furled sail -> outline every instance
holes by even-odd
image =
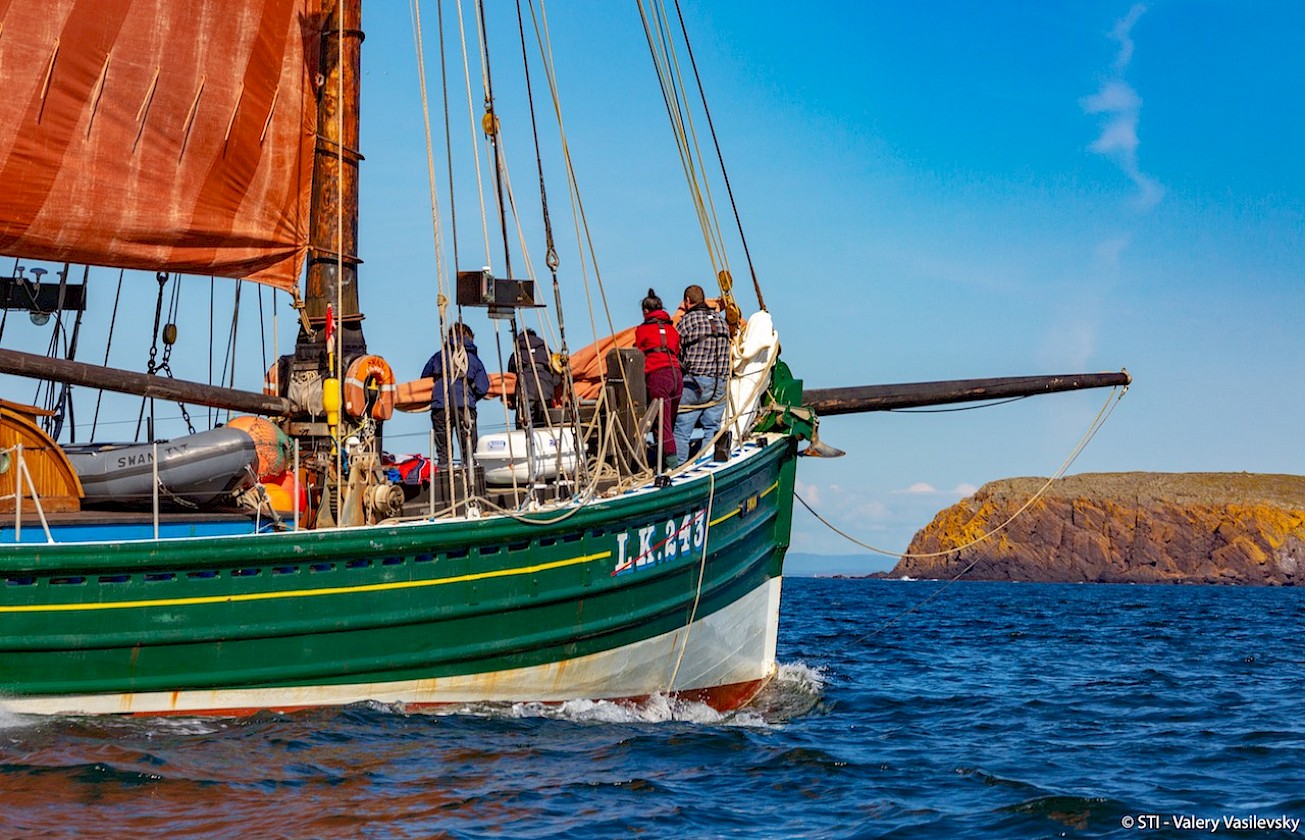
[[[313,147],[316,133],[315,81],[318,77],[319,0],[0,0],[0,211],[0,253],[36,259],[247,278],[290,290],[297,282],[307,247]]]

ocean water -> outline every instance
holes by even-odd
[[[1292,821],[1305,819],[1305,591],[1284,589],[787,579],[780,637],[781,677],[753,708],[730,716],[657,698],[636,709],[601,703],[481,708],[437,716],[372,705],[234,720],[0,719],[0,837],[324,838],[891,837],[1305,837]]]

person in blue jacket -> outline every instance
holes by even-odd
[[[458,439],[462,463],[467,466],[473,463],[478,438],[476,402],[488,395],[489,383],[486,369],[478,357],[473,331],[459,320],[451,326],[443,348],[433,354],[423,369],[421,376],[434,378],[431,411],[438,465],[442,467],[451,465],[451,437]]]

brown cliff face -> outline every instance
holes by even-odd
[[[1201,583],[1276,585],[1305,585],[1305,476],[1234,473],[1120,473],[1075,475],[1053,483],[1047,492],[992,537],[966,545],[1010,519],[1043,485],[1046,479],[1020,478],[995,481],[942,512],[913,538],[908,555],[946,553],[933,557],[906,557],[889,574],[917,578],[952,578],[973,564],[965,579],[1064,582]]]

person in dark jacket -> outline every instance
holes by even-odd
[[[509,361],[508,372],[516,374],[516,382],[513,398],[516,414],[516,425],[518,429],[541,428],[547,425],[547,408],[555,394],[558,378],[551,365],[551,357],[545,342],[529,327],[517,335],[514,351]]]
[[[644,353],[645,380],[649,400],[662,398],[661,428],[654,442],[660,444],[663,457],[663,466],[670,469],[678,464],[674,434],[674,423],[683,389],[680,361],[680,337],[661,301],[653,289],[648,289],[648,295],[641,303],[644,320],[635,330],[635,346]]]
[[[472,330],[460,321],[451,326],[445,345],[428,360],[420,375],[433,378],[431,411],[438,465],[445,468],[451,464],[451,428],[458,441],[463,465],[470,465],[473,461],[478,438],[476,402],[487,395],[489,388],[487,372],[478,357]]]

